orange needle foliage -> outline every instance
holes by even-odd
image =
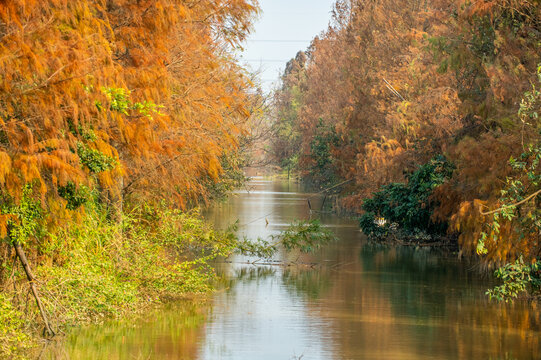
[[[363,200],[382,185],[394,182],[405,182],[405,176],[438,154],[444,154],[456,167],[452,180],[435,189],[432,199],[438,205],[433,217],[447,222],[453,217],[465,232],[461,239],[464,252],[475,251],[477,231],[466,224],[482,221],[479,211],[475,219],[471,218],[474,201],[484,201],[493,209],[509,171],[508,159],[512,156],[519,156],[525,145],[537,142],[541,126],[538,118],[524,123],[517,114],[523,97],[537,82],[536,68],[541,61],[541,4],[537,1],[520,0],[488,1],[438,0],[434,1],[384,0],[375,2],[350,0],[340,0],[335,3],[333,22],[327,31],[313,40],[305,61],[292,60],[283,77],[282,88],[275,94],[276,128],[283,129],[290,126],[302,151],[287,156],[298,156],[300,172],[316,184],[337,183],[346,179],[356,179],[356,186],[350,185],[343,205],[359,212]],[[508,260],[525,249],[508,250],[517,244],[512,241],[501,245],[491,260]],[[535,257],[539,247],[527,253]],[[320,146],[322,141],[330,138],[327,146]]]
[[[221,155],[236,148],[250,114],[252,98],[249,92],[251,84],[243,70],[233,60],[229,49],[239,45],[248,33],[254,16],[258,13],[257,0],[178,1],[172,0],[120,1],[90,0],[0,1],[0,192],[15,199],[20,196],[25,183],[38,183],[43,200],[59,201],[57,188],[69,183],[87,184],[97,179],[101,188],[117,195],[156,195],[176,198],[181,205],[205,195],[204,179],[218,180],[222,170],[219,159]],[[98,155],[104,160],[110,159],[107,166],[98,169],[87,161]],[[1,226],[7,220],[0,218]]]

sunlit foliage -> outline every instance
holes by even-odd
[[[59,188],[68,184],[98,186],[109,192],[110,202],[144,190],[145,195],[168,195],[182,205],[189,200],[204,197],[206,190],[199,179],[208,176],[217,181],[221,172],[220,155],[235,148],[249,114],[251,85],[243,70],[235,64],[229,51],[246,37],[258,4],[250,0],[197,2],[162,1],[120,2],[82,0],[68,1],[6,1],[0,5],[0,66],[1,70],[0,97],[0,191],[18,199],[25,184],[31,183],[39,185],[38,193],[45,202],[56,201]]]

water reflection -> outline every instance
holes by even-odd
[[[378,249],[363,248],[357,253],[360,261],[347,265],[332,278],[333,289],[319,300],[316,308],[320,316],[326,317],[331,325],[337,329],[340,355],[336,358],[345,359],[473,359],[506,358],[531,359],[539,357],[540,327],[538,310],[535,305],[517,304],[510,306],[488,303],[483,293],[488,286],[487,282],[469,272],[453,258],[444,257],[431,251],[402,248]],[[342,304],[336,304],[336,299],[342,299]]]
[[[226,280],[209,307],[182,307],[162,310],[138,322],[130,324],[109,323],[103,326],[88,328],[73,334],[64,345],[63,350],[43,358],[97,359],[133,359],[138,358],[161,359],[291,359],[295,356],[310,359],[540,359],[541,320],[538,305],[525,303],[501,305],[488,302],[483,292],[492,284],[469,270],[452,255],[444,255],[428,249],[398,248],[375,246],[366,242],[358,231],[356,221],[323,214],[320,220],[339,235],[339,241],[312,255],[278,254],[275,259],[282,262],[271,266],[256,266],[245,263],[254,259],[237,256],[219,267]],[[253,238],[275,234],[284,229],[292,220],[310,218],[307,201],[300,187],[295,183],[255,181],[248,185],[248,190],[234,194],[228,202],[220,204],[209,211],[206,216],[218,226],[224,228],[239,220],[240,234]],[[312,204],[315,209],[319,201],[313,198]]]
[[[210,306],[202,302],[182,301],[141,314],[135,321],[110,321],[103,324],[85,327],[74,331],[62,343],[45,344],[36,358],[42,359],[92,359],[101,360],[154,359],[200,359],[198,342],[204,335],[204,323],[208,316]]]
[[[208,320],[206,338],[201,350],[201,359],[288,359],[296,355],[311,359],[330,359],[334,350],[325,325],[322,320],[307,313],[307,301],[302,294],[294,294],[282,280],[284,272],[284,268],[268,269],[261,271],[239,271],[240,274],[246,274],[228,290],[217,295],[214,304],[214,315]],[[251,281],[245,281],[255,274],[264,275]]]

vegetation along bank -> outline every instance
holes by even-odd
[[[250,118],[259,101],[247,73],[234,61],[231,51],[247,37],[259,7],[255,0],[180,1],[162,0],[150,2],[85,0],[63,1],[20,1],[0,2],[0,357],[11,358],[21,355],[21,349],[35,344],[36,335],[51,337],[72,325],[138,312],[149,303],[193,293],[204,293],[210,289],[214,273],[207,262],[230,253],[236,240],[230,232],[218,233],[211,229],[192,208],[229,189],[242,179],[242,146],[246,144]]]
[[[379,240],[391,237],[420,244],[440,241],[443,237],[457,240],[460,254],[478,259],[482,267],[502,278],[504,284],[488,293],[492,297],[508,301],[527,290],[536,294],[541,284],[540,262],[541,252],[541,167],[541,2],[526,0],[496,1],[368,1],[340,0],[335,3],[332,22],[327,30],[313,39],[311,45],[288,63],[273,98],[272,132],[275,136],[269,142],[269,159],[286,171],[294,170],[316,188],[323,189],[350,180],[348,184],[340,188],[341,207],[359,215],[361,228],[369,237]]]
[[[259,11],[257,0],[157,1],[44,0],[0,2],[0,354],[8,359],[21,355],[21,350],[34,344],[38,333],[49,338],[74,325],[137,312],[150,303],[210,290],[215,275],[209,261],[237,250],[268,257],[279,245],[309,250],[333,238],[315,223],[298,223],[278,238],[253,242],[236,239],[230,231],[217,232],[204,223],[195,208],[242,183],[246,148],[258,133],[264,140],[268,160],[321,189],[341,184],[342,206],[359,215],[362,231],[377,240],[393,235],[420,243],[444,236],[456,236],[461,255],[477,257],[486,269],[496,269],[503,283],[487,293],[495,299],[511,300],[528,290],[533,295],[540,287],[541,174],[539,164],[541,156],[541,2],[532,0],[486,1],[336,1],[331,26],[288,63],[267,115],[262,116],[262,94],[255,90],[251,77],[236,61],[232,52],[244,42]]]

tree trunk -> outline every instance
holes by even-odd
[[[326,199],[327,199],[327,195],[325,195],[321,205],[321,211],[323,212]]]
[[[18,242],[13,242],[14,247],[17,255],[23,267],[30,285],[31,289],[42,318],[44,322],[45,326],[44,333],[45,331],[46,335],[51,337],[55,335],[55,333],[51,327],[44,308],[38,293],[37,288],[35,284],[35,278],[31,270],[24,251],[20,243]]]

